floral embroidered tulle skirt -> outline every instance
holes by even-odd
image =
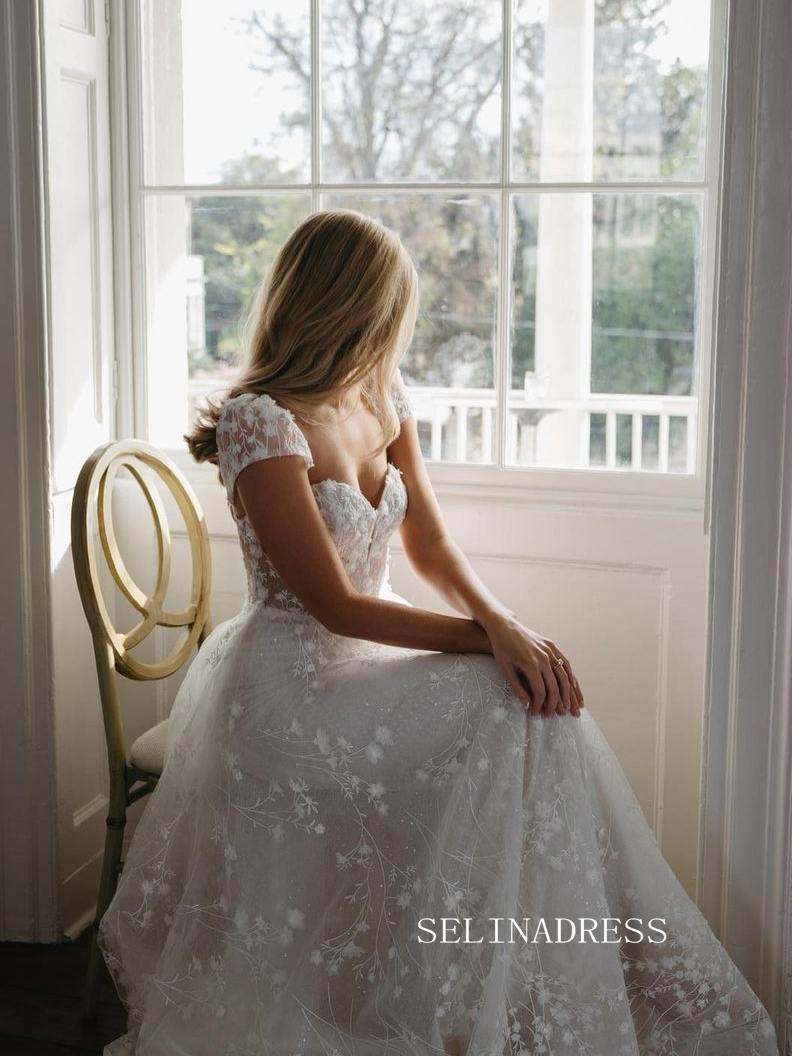
[[[250,602],[238,616],[214,629],[191,666],[174,704],[170,755],[163,775],[138,824],[118,890],[99,931],[103,953],[129,1010],[128,1033],[104,1051],[146,1056],[426,1056],[448,1052],[478,1056],[745,1056],[778,1054],[774,1031],[765,1011],[668,867],[613,753],[586,708],[581,716],[529,717],[488,655],[428,653],[336,639],[310,620]]]

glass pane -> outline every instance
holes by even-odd
[[[606,466],[606,415],[602,413],[591,413],[589,425],[590,433],[590,466]]]
[[[352,208],[373,216],[397,232],[415,261],[420,275],[421,303],[416,332],[402,371],[410,390],[426,458],[489,463],[494,459],[493,439],[495,398],[493,365],[496,327],[498,200],[495,195],[460,196],[371,194],[326,196],[322,207]]]
[[[642,439],[643,459],[643,468],[656,471],[659,467],[659,460],[660,448],[659,444],[660,432],[660,420],[658,415],[646,415],[643,419]]]
[[[691,426],[691,419],[680,416],[671,416],[669,420],[669,460],[668,471],[673,472],[687,472],[687,459],[693,457],[693,453],[688,451],[688,445],[694,443],[695,433]]]
[[[596,393],[640,393],[687,397],[694,395],[698,313],[698,287],[702,200],[699,194],[663,196],[643,195],[596,195],[593,201],[593,319],[591,389]],[[622,219],[626,214],[642,217],[639,230],[623,228]]]
[[[620,467],[630,467],[632,463],[632,415],[628,414],[616,414],[616,447],[615,454],[616,464]]]
[[[310,211],[310,196],[234,197],[212,197],[152,196],[146,200],[146,314],[148,322],[148,347],[147,382],[149,410],[149,436],[157,442],[171,442],[178,438],[200,402],[210,393],[224,387],[235,373],[237,353],[241,352],[239,322],[280,245]]]
[[[702,195],[697,194],[578,194],[515,195],[513,199],[513,254],[511,344],[511,384],[508,462],[523,465],[624,468],[695,472],[693,441],[696,430],[696,388]],[[649,416],[668,424],[650,432]]]
[[[324,0],[322,7],[322,170],[324,182],[451,180],[495,180],[499,178],[502,12],[502,0],[400,0],[371,0],[362,6],[354,0]]]
[[[512,143],[512,175],[515,180],[562,181],[700,179],[704,177],[705,101],[708,78],[710,0],[580,0],[575,5],[544,0],[516,0],[513,58]]]
[[[146,182],[157,184],[258,183],[307,181],[310,177],[310,0],[225,0],[221,3],[208,3],[203,0],[143,0],[142,9],[144,152]]]

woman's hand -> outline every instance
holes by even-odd
[[[523,626],[511,613],[499,613],[481,621],[488,635],[494,656],[515,693],[533,715],[571,714],[578,717],[584,704],[582,691],[568,659],[552,640]],[[558,663],[559,658],[563,659],[563,664]]]

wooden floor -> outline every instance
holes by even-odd
[[[31,945],[0,942],[0,1055],[5,1056],[68,1056],[73,1053],[101,1056],[103,1046],[125,1032],[125,1013],[109,978],[105,977],[95,1023],[80,1022],[83,984],[89,948],[90,932],[85,932],[78,941],[51,945]]]

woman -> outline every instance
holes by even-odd
[[[195,459],[217,463],[239,534],[249,594],[240,615],[217,627],[201,647],[174,702],[168,762],[132,842],[121,883],[101,926],[100,943],[130,1011],[129,1032],[105,1051],[153,1056],[274,1056],[546,1053],[555,1056],[742,1056],[778,1053],[766,1013],[666,864],[610,748],[591,717],[569,660],[552,640],[527,628],[487,590],[448,535],[422,461],[415,422],[397,364],[413,337],[419,288],[414,265],[396,235],[355,211],[335,210],[311,214],[280,248],[254,313],[247,364],[237,385],[219,407],[209,405],[187,440]],[[397,527],[412,566],[462,617],[442,615],[408,605],[388,588],[388,542]]]

